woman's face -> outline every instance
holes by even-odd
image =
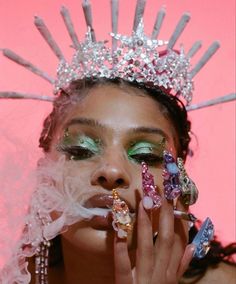
[[[81,177],[81,181],[78,187],[81,192],[94,191],[95,196],[84,204],[88,207],[105,207],[110,204],[112,189],[116,188],[120,197],[126,201],[132,213],[137,213],[138,204],[142,196],[141,161],[150,163],[149,170],[154,176],[155,181],[161,194],[163,190],[162,181],[162,165],[161,161],[163,148],[170,150],[176,155],[174,140],[176,134],[171,123],[161,112],[157,103],[150,97],[143,94],[141,90],[129,87],[121,88],[115,85],[103,85],[92,88],[89,92],[67,115],[65,121],[58,129],[53,141],[51,155],[55,160],[66,153],[57,150],[55,146],[59,143],[64,143],[66,147],[75,146],[82,146],[79,151],[66,154],[67,159],[71,159],[67,165],[71,176]],[[73,225],[62,235],[77,249],[104,253],[108,251],[111,246],[114,232],[111,225],[111,219],[109,215],[107,218],[101,217],[95,217],[88,221],[83,221]],[[130,249],[135,246],[135,232],[129,238]],[[154,231],[158,222],[154,215],[153,222]],[[102,195],[98,197],[98,190]]]

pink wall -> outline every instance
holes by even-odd
[[[235,103],[229,103],[202,110],[189,114],[193,124],[193,130],[198,139],[192,144],[196,155],[188,161],[187,168],[198,185],[200,192],[199,202],[193,207],[193,211],[201,220],[207,216],[212,217],[216,227],[216,232],[223,241],[234,241],[235,235]],[[196,56],[197,60],[213,40],[220,40],[221,48],[200,74],[195,78],[195,92],[194,103],[224,95],[235,91],[235,0],[226,1],[200,0],[196,1],[184,0],[173,1],[169,0],[164,1],[148,0],[145,16],[146,31],[151,32],[157,11],[164,3],[167,9],[167,14],[161,32],[161,39],[168,39],[183,11],[189,11],[193,17],[178,43],[184,42],[187,51],[194,41],[201,39],[204,46]],[[43,17],[60,45],[66,56],[71,56],[70,42],[59,13],[60,6],[64,4],[69,8],[80,38],[84,35],[85,29],[80,2],[75,0],[54,1],[42,0],[23,0],[19,1],[11,0],[6,1],[0,0],[0,48],[8,47],[30,60],[50,74],[54,75],[57,61],[33,25],[33,15],[39,15]],[[33,156],[42,121],[50,109],[50,104],[38,102],[0,101],[0,127],[1,131],[2,151],[8,153],[2,157],[3,162],[21,158],[23,168],[25,160],[20,157],[21,141],[28,145]],[[0,56],[0,90],[8,90],[23,91],[33,93],[50,94],[51,90],[49,84],[45,82]],[[108,38],[110,28],[103,28],[110,20],[110,9],[107,4],[111,1],[105,0],[91,0],[93,7],[95,25],[98,39]],[[134,13],[135,1],[120,0],[120,15],[119,32],[130,32]],[[6,235],[8,232],[9,216],[13,214],[2,200],[0,190],[0,224],[4,224]],[[24,190],[19,192],[18,199],[26,198],[29,191]],[[9,139],[16,143],[17,147],[9,143]],[[19,209],[19,214],[23,213],[24,209]],[[13,202],[9,196],[9,203]],[[0,268],[2,263],[0,255]]]

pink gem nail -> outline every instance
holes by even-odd
[[[153,175],[148,172],[148,165],[144,162],[141,163],[142,169],[142,178],[143,198],[143,205],[145,209],[149,209],[158,208],[161,206],[161,199],[160,195],[158,195],[157,191],[157,187],[154,183],[154,179]]]

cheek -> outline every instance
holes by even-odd
[[[90,253],[95,253],[102,252],[107,250],[107,246],[106,239],[107,241],[107,236],[105,231],[96,231],[89,227],[87,223],[82,221],[73,225],[69,226],[67,231],[62,234],[62,240],[65,240],[72,245],[74,250],[83,251],[87,251]]]
[[[90,185],[91,169],[92,165],[90,163],[81,161],[67,161],[64,168],[63,175],[63,181],[68,184],[68,182],[69,182],[73,183],[71,185],[73,188],[77,188],[79,191],[83,191],[88,190],[88,186]]]
[[[76,220],[82,218],[83,212],[81,206],[87,198],[89,198],[91,194],[93,194],[97,191],[91,190],[91,184],[90,180],[91,172],[90,167],[85,163],[80,163],[76,161],[65,161],[60,164],[60,160],[52,165],[55,169],[52,170],[51,181],[52,186],[51,191],[56,192],[52,196],[50,193],[50,198],[52,199],[54,212],[51,216],[52,216],[53,220],[58,218],[62,214],[59,212],[66,212]]]

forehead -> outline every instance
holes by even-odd
[[[130,130],[131,128],[144,127],[161,128],[167,135],[169,137],[173,136],[174,132],[173,126],[167,118],[162,113],[157,102],[152,98],[145,94],[139,89],[127,87],[121,87],[114,85],[100,85],[89,90],[87,95],[74,106],[66,116],[65,119],[64,128],[71,120],[79,118],[93,119],[106,126],[111,129],[122,131]]]

